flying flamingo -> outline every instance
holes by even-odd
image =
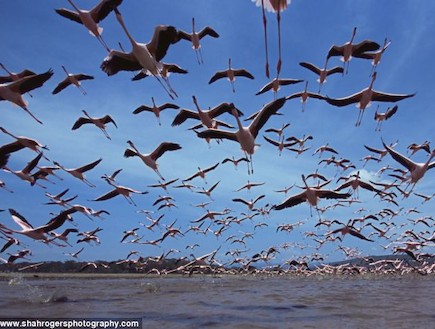
[[[378,110],[375,112],[374,118],[376,122],[377,120],[377,125],[375,129],[375,131],[381,131],[382,123],[382,122],[387,120],[393,116],[397,111],[398,109],[398,105],[396,105],[392,108],[388,108],[386,112],[383,112],[379,113]]]
[[[309,97],[310,98],[321,99],[325,99],[325,96],[321,95],[317,93],[313,93],[308,91],[308,81],[306,81],[305,87],[303,91],[302,92],[298,92],[286,97],[287,100],[295,98],[300,98],[300,100],[302,104],[302,112],[304,112],[306,107],[306,103]]]
[[[181,147],[179,144],[168,142],[163,142],[152,152],[148,154],[141,154],[132,141],[126,141],[132,149],[127,148],[124,153],[124,157],[132,157],[137,156],[142,160],[144,164],[154,170],[162,180],[165,180],[158,170],[158,166],[156,162],[158,158],[159,158],[167,151],[173,151],[181,149]]]
[[[214,74],[209,81],[208,84],[210,84],[218,80],[219,79],[224,78],[226,77],[230,82],[232,87],[232,91],[235,92],[234,82],[236,76],[240,76],[245,77],[250,79],[254,79],[254,76],[249,72],[245,69],[233,69],[231,66],[231,58],[229,58],[229,67],[227,70],[223,71],[219,71]]]
[[[36,184],[44,189],[45,187],[37,183],[35,178],[31,173],[31,172],[37,165],[39,161],[43,155],[42,153],[39,153],[36,157],[29,162],[27,164],[23,169],[18,171],[14,171],[10,169],[6,166],[3,167],[3,171],[4,170],[11,173],[15,175],[22,180],[30,182],[32,185]]]
[[[359,53],[354,54],[354,57],[358,58],[371,59],[372,59],[372,69],[370,74],[371,76],[376,69],[381,60],[383,54],[388,47],[391,43],[392,42],[385,38],[383,47],[375,52],[371,52]]]
[[[82,181],[86,184],[91,187],[96,187],[85,178],[84,173],[96,167],[102,160],[101,158],[93,162],[77,168],[66,168],[57,162],[53,161],[53,164],[60,167],[63,170],[70,174],[74,177]]]
[[[110,140],[112,140],[111,139],[106,130],[105,127],[108,123],[113,123],[116,128],[117,128],[117,126],[115,122],[111,116],[110,115],[106,115],[102,117],[98,118],[94,118],[89,115],[85,110],[82,111],[86,117],[79,117],[79,118],[74,124],[71,130],[75,130],[81,127],[82,125],[87,124],[93,124],[103,132],[106,137]]]
[[[153,38],[148,44],[136,42],[127,29],[121,14],[117,8],[115,8],[116,17],[119,23],[126,34],[132,46],[132,51],[129,53],[115,50],[111,50],[108,55],[104,60],[100,67],[105,72],[110,76],[115,74],[122,70],[133,71],[142,70],[148,74],[154,76],[173,100],[176,95],[170,86],[167,79],[162,74],[163,68],[160,62],[166,54],[170,45],[179,41],[178,31],[172,26],[158,26],[155,28]],[[163,84],[162,79],[167,85]]]
[[[285,98],[280,98],[265,105],[256,116],[249,126],[244,127],[241,122],[236,109],[232,110],[233,114],[236,119],[238,126],[238,131],[234,132],[230,131],[215,129],[210,129],[197,133],[198,137],[203,138],[210,138],[227,139],[235,141],[239,143],[243,152],[244,152],[246,157],[249,158],[248,167],[248,173],[254,174],[253,173],[252,155],[254,154],[256,145],[255,140],[260,130],[273,114],[274,114],[285,104],[286,100]]]
[[[351,40],[343,45],[339,46],[335,45],[331,46],[327,56],[327,60],[333,56],[341,56],[341,60],[343,61],[343,70],[346,69],[346,74],[348,73],[349,63],[353,56],[369,51],[375,51],[379,49],[380,45],[374,41],[366,40],[354,45],[353,41],[356,34],[357,29],[358,28],[354,27],[352,35]],[[347,67],[345,66],[347,62]]]
[[[274,99],[276,99],[278,90],[280,89],[280,86],[282,86],[294,84],[301,82],[305,80],[297,79],[283,79],[275,78],[270,82],[268,83],[260,89],[261,90],[256,93],[256,95],[258,95],[262,94],[270,90],[272,90],[274,94]]]
[[[192,96],[195,105],[197,109],[197,112],[192,111],[185,109],[181,109],[180,111],[174,119],[171,126],[177,126],[181,124],[188,119],[193,119],[201,121],[202,125],[210,129],[212,128],[216,128],[216,124],[229,128],[233,127],[224,122],[215,120],[216,117],[221,115],[224,113],[232,113],[233,108],[235,108],[234,103],[222,103],[215,107],[207,111],[201,109],[195,96]],[[239,115],[243,117],[243,113],[237,109]]]
[[[58,14],[62,16],[85,26],[88,30],[91,35],[95,36],[98,40],[109,53],[111,51],[101,36],[103,29],[97,25],[101,21],[113,10],[122,3],[122,0],[101,0],[100,3],[90,10],[86,10],[80,9],[70,0],[67,1],[72,5],[76,12],[63,8],[55,10]]]
[[[15,233],[24,235],[32,239],[37,240],[41,240],[47,243],[52,242],[45,234],[49,232],[58,228],[63,225],[65,221],[69,218],[69,215],[77,211],[77,210],[73,208],[68,209],[63,211],[53,218],[46,224],[35,228],[21,215],[13,209],[9,209],[10,214],[15,223],[19,225],[23,229],[20,231],[15,230],[5,227],[2,223],[0,225],[5,232],[10,233]]]
[[[273,210],[280,210],[297,205],[305,201],[309,202],[311,213],[311,207],[315,207],[318,211],[317,205],[320,198],[334,199],[346,199],[350,197],[352,193],[341,193],[331,190],[322,189],[322,187],[329,183],[331,181],[328,181],[316,187],[311,187],[307,185],[305,176],[303,175],[301,176],[305,186],[304,191],[298,194],[291,196],[278,205],[273,206]]]
[[[191,41],[192,43],[192,48],[195,50],[197,58],[198,64],[204,64],[203,60],[201,50],[200,40],[207,35],[214,38],[218,38],[220,36],[219,35],[215,30],[208,26],[204,28],[199,32],[197,33],[195,30],[195,20],[196,19],[192,18],[192,33],[190,34],[181,30],[179,31],[178,32],[180,38],[186,40]]]
[[[144,111],[151,112],[155,115],[158,121],[159,125],[161,125],[160,116],[160,112],[166,109],[177,109],[181,108],[178,105],[170,103],[166,103],[159,106],[157,106],[155,102],[154,97],[151,97],[151,98],[153,105],[152,107],[144,105],[142,105],[137,108],[133,111],[133,114],[138,114]]]
[[[106,180],[109,184],[110,185],[114,187],[114,189],[92,200],[93,201],[102,201],[110,199],[118,195],[122,195],[129,203],[135,206],[136,206],[135,202],[131,198],[130,194],[134,193],[139,194],[146,194],[149,192],[145,191],[143,192],[135,190],[131,188],[119,185],[115,185],[112,181]]]
[[[85,80],[89,80],[94,79],[94,77],[89,75],[83,74],[72,74],[67,71],[65,67],[65,66],[62,65],[62,69],[63,69],[67,76],[64,80],[59,83],[53,91],[52,94],[57,94],[70,85],[76,86],[84,95],[88,94],[86,92],[81,85],[80,81]]]
[[[22,149],[27,148],[38,153],[42,153],[41,149],[49,150],[47,146],[42,145],[39,141],[23,136],[17,136],[13,134],[4,128],[0,126],[0,131],[10,136],[17,140],[11,143],[7,144],[0,147],[0,158],[11,153],[16,152]],[[43,156],[46,160],[45,156]]]
[[[264,29],[265,50],[266,54],[266,68],[265,66],[266,73],[266,77],[269,78],[269,68],[268,53],[267,30],[267,21],[265,13],[265,8],[270,12],[276,12],[277,16],[278,34],[278,46],[279,56],[277,64],[277,76],[279,75],[281,68],[281,33],[280,27],[281,11],[284,11],[287,7],[290,4],[291,0],[251,0],[255,2],[258,7],[261,3]]]
[[[364,111],[370,105],[372,101],[385,102],[395,102],[411,97],[415,96],[415,94],[391,94],[377,91],[373,90],[373,86],[375,79],[376,81],[377,73],[374,71],[370,85],[366,88],[350,96],[338,99],[335,99],[327,97],[325,99],[329,104],[340,107],[356,103],[360,111],[356,124],[358,127],[361,123]]]
[[[343,73],[343,68],[338,66],[328,69],[327,68],[328,58],[325,63],[325,67],[322,69],[311,63],[305,62],[300,62],[299,65],[311,71],[319,76],[320,77],[316,80],[319,82],[319,88],[318,92],[320,93],[320,91],[323,85],[326,81],[326,78],[330,75],[338,73]]]
[[[32,75],[21,78],[12,82],[0,83],[0,101],[4,100],[9,101],[20,107],[25,111],[35,120],[42,125],[42,122],[38,119],[31,113],[27,107],[27,102],[23,99],[22,95],[32,90],[40,87],[48,80],[52,77],[53,73],[51,69],[44,73]]]
[[[425,175],[426,171],[435,167],[435,162],[430,162],[435,156],[435,150],[432,150],[429,157],[425,163],[418,163],[411,160],[407,157],[401,154],[390,147],[383,142],[384,147],[388,151],[392,158],[402,165],[407,168],[410,174],[407,179],[409,182],[405,190],[406,191],[408,187],[413,183],[410,193],[418,181]]]

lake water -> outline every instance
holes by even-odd
[[[435,284],[433,275],[425,276],[409,275],[393,277],[386,276],[324,277],[320,276],[306,277],[280,276],[225,276],[219,277],[203,276],[183,277],[179,276],[163,277],[102,278],[35,278],[16,275],[0,280],[0,317],[79,318],[142,318],[144,328],[336,328],[435,328]]]

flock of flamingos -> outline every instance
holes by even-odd
[[[240,157],[235,153],[184,178],[166,180],[157,163],[164,160],[167,153],[182,150],[182,144],[166,141],[142,150],[132,140],[128,140],[124,158],[136,158],[155,172],[158,183],[149,186],[160,193],[149,209],[138,210],[142,220],[132,228],[126,227],[114,243],[131,244],[132,250],[121,262],[140,271],[145,264],[158,263],[169,257],[178,258],[177,253],[191,253],[178,268],[164,273],[187,273],[211,271],[229,271],[234,267],[245,271],[253,268],[284,271],[313,272],[310,263],[323,264],[327,257],[320,252],[325,245],[334,245],[349,258],[359,256],[357,248],[346,247],[346,241],[355,239],[365,243],[379,243],[392,253],[407,255],[408,259],[366,261],[369,266],[361,269],[354,265],[324,266],[315,270],[329,273],[341,271],[367,271],[428,274],[433,272],[432,254],[425,252],[435,245],[434,218],[426,215],[408,218],[420,214],[418,207],[407,209],[400,207],[401,199],[414,198],[416,204],[430,202],[435,195],[426,195],[418,192],[418,184],[435,165],[435,150],[431,150],[429,142],[409,145],[407,154],[401,153],[395,145],[382,140],[382,149],[364,145],[370,154],[362,160],[380,163],[389,157],[394,164],[379,168],[378,174],[392,179],[391,183],[365,180],[356,165],[340,155],[333,145],[326,144],[310,151],[314,157],[319,157],[318,171],[300,174],[302,186],[288,186],[276,192],[282,195],[282,202],[271,204],[264,193],[252,198],[267,182],[254,182],[256,172],[255,155],[260,139],[265,147],[277,149],[277,156],[284,156],[289,150],[299,156],[310,149],[311,135],[284,137],[290,123],[275,127],[267,123],[271,117],[284,115],[281,111],[293,99],[301,100],[303,112],[310,97],[337,107],[356,106],[359,111],[355,127],[361,125],[366,108],[373,102],[384,102],[391,106],[384,112],[376,112],[377,130],[396,113],[400,101],[416,95],[387,93],[375,89],[376,70],[391,42],[385,39],[382,45],[372,40],[357,41],[357,27],[353,29],[350,40],[344,43],[332,44],[322,67],[306,62],[298,63],[318,78],[318,92],[310,92],[306,81],[304,91],[278,98],[278,90],[283,86],[302,83],[302,79],[281,79],[281,15],[291,1],[256,0],[256,4],[262,9],[265,51],[265,75],[269,79],[273,70],[269,67],[267,10],[276,13],[279,36],[276,76],[256,94],[273,93],[273,99],[243,121],[244,113],[233,104],[225,102],[211,109],[202,109],[196,97],[192,98],[195,109],[181,108],[175,104],[178,94],[169,81],[170,74],[188,74],[187,70],[174,63],[165,63],[165,56],[176,42],[190,42],[199,66],[204,63],[200,41],[206,37],[210,43],[221,36],[213,27],[198,28],[192,18],[192,32],[186,32],[171,26],[158,25],[150,42],[142,44],[129,33],[129,21],[124,22],[122,0],[102,0],[91,10],[80,9],[70,0],[71,9],[55,9],[58,15],[82,25],[100,42],[108,53],[99,66],[109,77],[124,71],[134,72],[133,81],[150,77],[148,83],[158,83],[170,101],[161,105],[154,103],[138,107],[133,113],[152,112],[160,123],[160,112],[171,108],[174,112],[172,126],[180,126],[190,122],[197,124],[190,128],[193,138],[207,141],[210,149],[219,148],[222,143],[237,143],[242,152]],[[0,166],[3,170],[0,182],[2,198],[0,237],[4,242],[0,251],[4,263],[13,263],[19,259],[31,259],[32,252],[28,245],[33,239],[58,248],[72,247],[73,252],[64,252],[66,259],[79,258],[84,249],[100,245],[99,232],[104,229],[104,221],[91,231],[83,231],[75,217],[85,216],[93,220],[111,216],[108,210],[95,211],[91,206],[73,202],[79,195],[71,195],[69,186],[60,186],[68,174],[83,182],[83,188],[95,188],[92,172],[101,162],[102,158],[70,168],[50,158],[49,146],[29,136],[18,136],[3,125],[0,130],[9,141],[0,146]],[[291,258],[278,266],[274,260],[284,250],[293,248],[302,250],[308,246],[290,241],[261,250],[251,250],[248,246],[257,233],[269,226],[268,220],[272,213],[284,212],[293,207],[309,207],[310,215],[306,221],[290,222],[276,226],[276,234],[299,230],[308,221],[314,223],[315,230],[302,232],[314,252],[308,255]],[[0,100],[17,105],[16,120],[34,120],[35,125],[44,124],[32,111],[32,90],[45,87],[46,81],[54,81],[53,70],[37,73],[27,69],[13,74],[4,63],[0,65],[6,74],[0,77]],[[40,189],[47,196],[47,204],[60,207],[46,224],[34,227],[23,213],[31,215],[31,207],[20,209],[8,208],[6,199],[15,197],[10,182],[19,179],[27,181],[30,189]],[[331,98],[321,93],[322,86],[328,76],[335,75],[346,76],[353,58],[371,63],[371,82],[366,88],[344,98]],[[248,167],[248,182],[236,190],[238,195],[223,210],[213,211],[214,193],[221,181],[208,185],[207,174],[230,164],[243,175],[242,165]],[[152,194],[121,185],[118,178],[123,169],[118,169],[101,177],[107,184],[107,192],[88,201],[104,206],[106,199],[116,204],[123,196],[129,204],[137,207],[133,194]],[[192,206],[203,209],[203,215],[186,223],[168,219],[177,204],[171,192],[176,190],[191,195],[203,194],[206,201]],[[371,194],[386,206],[381,211],[374,213],[362,207],[355,211],[356,216],[345,222],[328,218],[327,211],[364,203],[358,196],[362,189],[364,195]],[[114,16],[131,44],[130,53],[120,43],[118,49],[111,49],[104,40],[100,25],[109,14]],[[72,127],[73,131],[86,126],[95,126],[110,140],[109,125],[118,126],[111,114],[95,118],[84,110]],[[54,95],[76,87],[85,95],[84,81],[95,79],[91,74],[71,74],[63,65],[65,79],[55,82]],[[213,84],[224,78],[230,82],[232,92],[236,94],[235,79],[255,79],[247,69],[232,67],[231,58],[227,68],[212,75],[208,83]],[[192,243],[198,235],[208,236],[221,242],[218,248],[201,256],[194,256],[198,244]],[[24,149],[31,149],[36,154],[19,168],[11,168],[11,159]],[[159,256],[151,257],[141,254],[140,245],[155,246],[164,252]],[[323,167],[336,167],[340,176],[335,182],[321,173]],[[185,250],[168,249],[165,243],[170,240],[185,241]],[[416,152],[427,153],[427,161],[417,163],[413,158]],[[221,120],[221,116],[234,117],[237,127]],[[50,189],[58,189],[58,193],[49,193],[45,183],[56,182]],[[329,66],[336,56],[344,63],[339,66]],[[108,264],[90,262],[83,270]],[[395,218],[406,217],[405,224],[396,225]],[[151,232],[160,236],[150,240]],[[249,199],[240,197],[246,190]]]

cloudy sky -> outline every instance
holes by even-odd
[[[366,110],[360,127],[355,127],[358,111],[354,104],[339,109],[320,100],[308,99],[304,113],[299,99],[288,100],[280,111],[282,115],[272,117],[257,137],[258,148],[253,157],[254,175],[248,175],[246,164],[242,162],[237,169],[230,163],[221,164],[203,180],[198,177],[190,182],[200,190],[220,181],[211,198],[185,189],[149,188],[160,178],[137,158],[123,158],[127,140],[133,141],[142,153],[149,153],[163,141],[179,143],[183,149],[166,153],[158,160],[160,172],[167,180],[178,179],[177,184],[197,171],[220,162],[226,158],[244,156],[238,144],[232,141],[206,143],[189,130],[197,122],[190,120],[177,127],[170,126],[178,110],[165,110],[161,115],[161,126],[152,113],[131,114],[140,105],[152,106],[152,96],[157,105],[170,102],[187,109],[196,110],[191,97],[196,97],[201,108],[206,109],[230,101],[248,117],[274,98],[271,92],[254,96],[269,80],[265,75],[265,50],[261,8],[250,1],[124,1],[119,9],[131,34],[138,42],[149,43],[156,25],[171,25],[190,34],[194,17],[197,31],[208,25],[219,33],[219,38],[204,37],[201,41],[204,64],[198,64],[192,44],[183,40],[170,47],[163,62],[176,64],[187,70],[188,74],[171,74],[170,83],[179,96],[172,101],[154,77],[132,82],[133,72],[124,72],[108,77],[99,67],[108,53],[85,27],[56,14],[55,8],[73,9],[68,1],[37,1],[30,7],[27,1],[4,1],[0,14],[2,49],[1,63],[14,73],[26,68],[38,73],[53,69],[55,74],[44,86],[23,97],[29,102],[29,109],[45,124],[39,125],[22,110],[6,101],[0,103],[1,116],[0,125],[14,134],[36,139],[50,149],[43,154],[69,168],[78,167],[100,158],[102,162],[85,176],[97,187],[91,188],[64,172],[57,172],[64,179],[50,178],[53,183],[41,182],[47,188],[33,187],[11,174],[1,170],[0,178],[13,193],[0,189],[0,209],[15,209],[36,226],[46,223],[61,208],[42,204],[48,201],[44,193],[58,193],[69,187],[68,196],[78,195],[74,202],[97,210],[104,209],[111,213],[102,219],[75,214],[73,224],[67,223],[64,227],[76,227],[81,231],[104,228],[99,234],[101,245],[77,243],[75,235],[69,237],[73,247],[56,247],[34,242],[26,237],[20,238],[24,246],[33,249],[32,260],[66,260],[64,253],[76,251],[84,244],[83,260],[124,258],[130,250],[139,250],[142,256],[158,255],[173,248],[179,249],[179,257],[193,253],[197,256],[220,248],[218,255],[227,260],[226,252],[235,249],[247,250],[243,255],[247,257],[273,246],[280,248],[277,262],[319,252],[328,260],[344,259],[345,255],[337,246],[353,248],[364,255],[390,253],[392,247],[384,249],[391,241],[373,236],[374,242],[367,242],[347,235],[341,243],[329,243],[317,250],[318,243],[304,234],[313,230],[323,240],[327,229],[313,227],[320,221],[316,211],[311,217],[309,205],[303,204],[231,225],[219,237],[214,234],[221,226],[207,219],[202,227],[212,230],[205,234],[186,231],[206,210],[191,205],[212,201],[207,207],[211,211],[232,210],[227,216],[243,217],[242,213],[250,213],[245,205],[233,202],[234,198],[253,199],[262,194],[266,196],[255,205],[265,207],[282,202],[286,196],[275,191],[294,184],[304,186],[300,175],[318,171],[333,181],[326,188],[333,189],[338,186],[337,178],[359,171],[364,181],[393,182],[387,171],[381,176],[375,174],[384,166],[400,167],[388,154],[378,163],[370,160],[365,166],[361,159],[370,154],[363,145],[382,149],[382,139],[387,143],[397,142],[396,150],[407,155],[407,145],[433,140],[433,78],[435,66],[429,64],[435,49],[433,12],[435,4],[428,1],[385,1],[363,0],[293,1],[281,15],[282,63],[280,78],[302,79],[308,81],[310,91],[318,92],[317,76],[297,63],[304,61],[323,67],[328,51],[333,44],[342,45],[350,40],[353,28],[358,27],[354,42],[370,39],[382,45],[385,38],[392,41],[378,67],[374,89],[390,93],[416,93],[415,97],[400,101],[397,113],[383,124],[381,132],[375,131],[376,122],[373,118],[378,104],[374,103]],[[398,206],[382,200],[371,192],[359,191],[359,203],[330,209],[321,214],[322,219],[346,221],[370,214],[377,215],[385,207],[401,213],[391,220],[397,226],[390,231],[396,240],[408,228],[420,232],[429,229],[421,223],[414,226],[410,220],[434,214],[434,200],[425,203],[415,194],[405,200],[395,189]],[[333,98],[346,97],[370,85],[371,61],[353,58],[348,73],[329,76],[320,93]],[[263,135],[276,140],[276,135],[263,132],[268,128],[278,128],[290,122],[284,137],[313,136],[305,145],[309,150],[299,156],[285,149],[280,157],[277,148],[264,140]],[[136,208],[119,196],[108,201],[97,202],[89,201],[112,189],[99,177],[121,168],[118,183],[149,194],[133,196]],[[132,47],[112,12],[100,25],[104,30],[102,36],[111,49],[119,49],[119,42],[127,52]],[[167,239],[158,246],[143,244],[120,243],[124,231],[138,227],[142,242],[158,239],[173,221],[185,235]],[[93,116],[111,115],[119,128],[108,125],[109,141],[96,127],[88,125],[72,132],[71,127],[82,114],[83,109]],[[312,152],[327,143],[340,153],[335,157],[349,159],[357,168],[343,172],[334,166],[319,165],[319,161],[331,155],[326,153],[320,158]],[[266,13],[271,77],[275,77],[278,52],[276,13]],[[70,72],[93,75],[96,79],[82,82],[86,95],[72,85],[55,96],[51,92],[65,77],[62,65]],[[243,68],[251,72],[255,79],[236,78],[234,94],[228,81],[222,78],[209,86],[208,81],[218,71],[227,70],[229,57],[234,68]],[[27,149],[12,154],[8,166],[15,171],[21,169],[36,155]],[[427,195],[434,193],[433,173],[429,172],[415,187],[415,192]],[[157,197],[170,194],[177,207],[159,210],[153,204]],[[151,231],[140,225],[151,223],[140,210],[155,211],[151,215],[154,219],[163,214],[162,225]],[[304,82],[280,88],[278,96],[282,97],[304,90]],[[0,213],[0,222],[11,228],[18,228],[7,211]],[[234,192],[249,181],[266,183],[249,191]],[[276,232],[279,225],[303,222],[291,232]],[[427,160],[427,153],[420,151],[411,158],[422,163]],[[235,118],[225,113],[220,119],[236,127]],[[14,140],[9,136],[0,133],[0,146]],[[78,8],[89,9],[91,2],[76,0]],[[328,67],[343,65],[337,56],[328,62]],[[245,244],[234,242],[246,233],[253,233],[253,238],[244,238]],[[385,111],[394,104],[380,103],[379,112]],[[366,226],[361,232],[367,236],[375,230]],[[322,200],[318,206],[325,207],[336,202]],[[286,197],[301,192],[296,186]],[[50,165],[50,161],[42,160],[40,165]],[[281,248],[286,243],[295,244],[289,248]],[[416,206],[420,213],[408,212]],[[21,248],[13,246],[11,253]]]

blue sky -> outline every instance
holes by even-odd
[[[54,185],[46,182],[47,190],[32,186],[1,170],[0,177],[14,193],[0,190],[0,209],[14,208],[36,226],[47,222],[60,208],[42,205],[47,200],[43,192],[57,193],[70,187],[70,195],[80,194],[75,202],[97,210],[106,208],[112,215],[92,221],[80,214],[74,215],[74,222],[81,232],[102,226],[101,245],[86,245],[81,260],[105,259],[110,260],[124,258],[130,250],[139,250],[142,256],[158,255],[172,248],[180,250],[179,257],[192,253],[187,245],[200,244],[193,252],[196,257],[221,247],[217,258],[228,259],[224,252],[234,249],[247,249],[247,257],[270,247],[288,242],[306,245],[305,249],[282,249],[277,262],[320,251],[329,260],[344,259],[336,244],[329,244],[316,251],[314,241],[305,237],[303,232],[314,231],[321,235],[327,231],[314,229],[318,216],[311,217],[307,203],[281,211],[272,211],[269,217],[258,216],[239,225],[235,223],[217,239],[214,234],[187,233],[184,237],[168,238],[160,247],[119,243],[123,231],[138,227],[143,241],[159,238],[165,230],[148,231],[138,223],[148,221],[137,210],[154,210],[153,218],[165,213],[164,225],[177,220],[175,227],[185,230],[206,211],[191,205],[211,201],[205,196],[182,189],[169,189],[178,208],[158,212],[152,204],[158,196],[167,194],[164,190],[147,187],[158,182],[158,176],[136,158],[124,159],[123,154],[131,139],[143,153],[151,152],[161,141],[178,142],[183,150],[166,153],[158,161],[161,173],[166,179],[187,178],[200,167],[205,168],[232,156],[243,156],[237,143],[229,141],[208,144],[187,129],[196,123],[189,121],[178,127],[170,127],[177,111],[168,109],[161,114],[161,127],[152,113],[131,114],[141,104],[151,105],[151,96],[160,104],[171,101],[183,108],[195,109],[191,96],[196,95],[201,108],[213,107],[223,102],[232,102],[248,117],[274,98],[271,92],[255,97],[256,92],[269,81],[264,72],[265,59],[261,8],[250,1],[125,1],[119,8],[132,35],[138,42],[149,42],[156,24],[171,25],[190,33],[193,16],[198,30],[207,25],[213,27],[221,36],[217,39],[207,37],[201,40],[204,64],[199,65],[189,42],[182,40],[170,48],[164,61],[177,64],[189,71],[187,75],[170,75],[170,81],[179,96],[173,102],[153,78],[132,83],[133,72],[121,72],[109,78],[99,67],[107,53],[97,40],[82,26],[56,14],[54,9],[62,7],[72,9],[68,1],[38,1],[31,6],[25,1],[4,1],[0,15],[2,26],[0,36],[3,44],[1,62],[14,73],[26,68],[40,73],[52,68],[55,74],[44,86],[25,96],[31,111],[45,123],[40,126],[18,107],[4,101],[0,103],[1,125],[15,134],[36,139],[50,148],[44,155],[68,167],[77,167],[102,157],[103,161],[85,176],[98,187],[91,188],[61,171],[62,182],[53,177]],[[278,150],[263,139],[264,129],[256,140],[261,145],[254,155],[254,175],[249,175],[243,162],[236,171],[231,164],[222,164],[207,176],[207,184],[200,179],[192,181],[195,186],[207,188],[220,180],[208,209],[215,211],[232,208],[231,215],[240,217],[248,208],[230,201],[237,196],[249,200],[261,194],[267,195],[258,206],[281,203],[286,197],[273,191],[296,183],[302,186],[301,177],[317,170],[334,181],[327,188],[335,189],[337,178],[343,174],[332,167],[319,166],[320,157],[311,155],[316,148],[327,143],[339,152],[339,157],[350,159],[366,179],[388,182],[393,180],[387,176],[375,177],[375,173],[383,166],[401,167],[388,155],[379,163],[369,162],[364,168],[361,159],[370,154],[363,145],[381,148],[381,138],[390,143],[398,140],[397,151],[406,154],[408,144],[433,140],[433,115],[431,111],[435,66],[429,64],[435,47],[433,14],[435,4],[427,1],[294,1],[282,15],[282,68],[280,77],[309,80],[309,90],[318,92],[317,76],[297,64],[304,60],[322,68],[329,48],[349,41],[353,28],[357,26],[356,43],[368,38],[382,45],[385,37],[392,41],[377,69],[378,74],[374,89],[392,93],[417,93],[415,97],[400,102],[398,113],[383,124],[382,132],[376,132],[373,118],[377,103],[367,109],[360,127],[354,127],[359,110],[353,105],[340,108],[310,98],[303,113],[298,99],[288,101],[280,111],[284,115],[271,118],[265,128],[278,127],[290,121],[285,137],[311,135],[314,139],[306,143],[311,149],[298,157],[288,151],[278,157]],[[394,223],[409,223],[397,233],[413,228],[416,232],[428,229],[420,223],[415,227],[407,220],[434,214],[434,200],[423,204],[416,195],[404,200],[399,195],[400,208],[381,201],[371,193],[360,191],[361,203],[326,211],[321,218],[346,221],[359,216],[354,212],[361,207],[368,209],[367,214],[375,214],[383,208],[403,209]],[[330,97],[344,97],[366,88],[370,82],[371,61],[352,59],[347,76],[330,75],[321,92]],[[118,178],[121,185],[149,191],[149,195],[133,195],[137,207],[130,206],[121,196],[101,203],[89,201],[111,189],[99,176],[124,168]],[[78,250],[80,246],[61,248],[36,243],[23,236],[22,243],[33,250],[32,260],[67,260],[63,253]],[[118,42],[127,50],[132,49],[113,12],[99,25],[104,28],[103,37],[110,48],[119,49]],[[109,140],[95,127],[85,126],[73,132],[70,128],[85,109],[93,116],[112,115],[119,128],[108,125]],[[95,79],[83,82],[86,96],[73,86],[56,95],[50,93],[63,78],[62,64],[71,72],[94,75]],[[233,68],[245,68],[255,76],[254,80],[236,78],[234,94],[224,78],[209,86],[208,81],[215,72],[226,69],[231,56]],[[364,255],[390,253],[381,247],[389,241],[376,239],[372,244],[346,235],[341,245],[357,249]],[[270,68],[274,77],[277,57],[276,15],[267,12]],[[12,154],[9,165],[14,170],[22,169],[34,155],[31,151],[25,150]],[[429,172],[417,185],[415,192],[430,194],[434,192],[433,173]],[[248,239],[245,246],[225,240],[231,235],[242,236],[246,232],[255,232],[254,239]],[[304,83],[281,87],[280,97],[304,90]],[[279,224],[305,222],[291,233],[275,231]],[[248,181],[266,184],[249,192],[234,192]],[[7,211],[0,214],[0,223],[16,228]],[[412,159],[425,162],[428,154],[418,152]],[[9,136],[0,133],[0,146],[12,141]],[[78,8],[90,8],[90,1],[77,1]],[[221,119],[235,126],[234,118],[226,114]],[[342,64],[336,56],[329,61],[329,67]],[[412,207],[418,207],[420,214],[405,214]],[[268,227],[254,229],[255,224],[266,222]],[[380,104],[379,111],[385,111],[390,104]],[[295,186],[288,195],[299,193]],[[361,232],[368,234],[373,231],[368,227]],[[332,204],[323,200],[319,206]]]

